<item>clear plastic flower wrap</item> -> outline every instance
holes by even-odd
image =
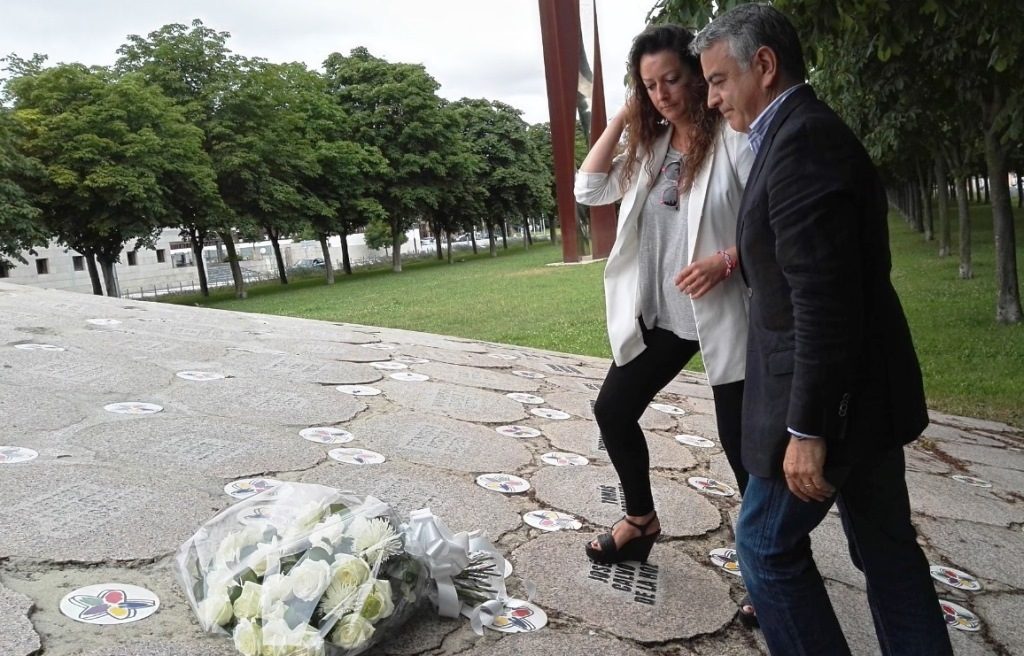
[[[321,485],[286,483],[228,507],[201,527],[176,553],[176,572],[196,617],[207,632],[230,635],[239,652],[248,656],[351,656],[358,655],[400,626],[426,594],[429,567],[407,550],[402,525],[388,505],[372,497],[362,497]]]

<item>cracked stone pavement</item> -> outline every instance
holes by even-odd
[[[732,525],[740,504],[735,497],[711,497],[687,486],[688,476],[706,476],[734,484],[715,432],[710,391],[703,376],[684,372],[656,400],[686,410],[681,417],[650,409],[642,420],[652,451],[654,489],[665,532],[647,567],[599,568],[586,561],[582,545],[621,515],[618,484],[600,440],[590,407],[608,364],[606,360],[414,332],[122,300],[0,284],[0,445],[35,450],[35,460],[0,465],[0,656],[180,656],[233,654],[230,640],[201,633],[171,572],[172,553],[201,523],[234,502],[222,488],[236,479],[262,476],[342,487],[388,501],[402,515],[427,505],[455,531],[482,528],[515,565],[509,591],[525,597],[527,581],[537,585],[533,601],[549,613],[549,626],[535,633],[474,635],[466,621],[436,618],[427,607],[395,637],[367,653],[382,655],[622,654],[753,655],[766,653],[759,634],[739,625],[735,603],[743,595],[741,580],[710,563],[709,550],[732,546]],[[936,583],[940,596],[974,611],[983,621],[979,633],[950,630],[957,654],[1024,654],[1024,452],[1021,432],[1000,423],[934,413],[925,437],[908,448],[908,480],[920,540],[932,564],[965,570],[980,579],[982,591],[964,592]],[[861,574],[850,564],[838,517],[833,515],[814,533],[814,553],[855,654],[877,654]],[[119,626],[94,626],[74,621],[59,613],[60,598],[79,587],[109,581],[141,586],[158,594],[162,607],[148,619]],[[355,435],[350,445],[383,453],[388,460],[380,465],[347,465],[328,458],[330,446],[303,440],[298,431],[313,426],[339,426]],[[557,509],[581,520],[581,530],[542,532],[522,521],[525,512]],[[475,485],[476,476],[489,471],[519,475],[532,483],[527,493],[506,496]],[[544,407],[568,412],[569,420],[548,419],[529,412],[537,406],[507,397],[516,392],[542,397]],[[163,411],[148,415],[113,414],[103,406],[128,401],[158,404]],[[540,458],[551,451],[578,453],[590,459],[587,466],[555,467]],[[430,378],[421,382],[397,380],[372,364],[391,361]],[[505,424],[539,429],[539,437],[511,438],[494,430]],[[339,385],[368,385],[383,391],[377,396],[350,396],[335,389]],[[711,448],[683,446],[672,438],[684,433],[711,439]],[[180,371],[214,372],[223,378],[201,381],[181,379]],[[980,478],[991,487],[976,487],[953,476]],[[19,347],[30,343],[61,348]]]

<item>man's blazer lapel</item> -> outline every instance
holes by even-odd
[[[740,206],[737,228],[737,245],[740,242],[746,216],[750,208],[750,204],[758,192],[760,178],[767,156],[770,151],[779,128],[793,111],[804,102],[816,98],[812,88],[808,85],[796,90],[787,98],[782,103],[772,121],[757,153],[749,175]],[[741,256],[741,273],[743,259]]]

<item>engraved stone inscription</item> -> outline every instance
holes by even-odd
[[[623,490],[621,485],[614,486],[610,485],[599,485],[601,503],[616,505],[620,506],[623,512],[626,512],[626,507]]]
[[[659,573],[658,565],[650,563],[639,564],[625,563],[618,563],[610,566],[591,562],[588,578],[610,585],[614,589],[632,596],[633,602],[652,606],[656,604]]]
[[[552,371],[558,373],[582,374],[581,370],[575,367],[568,365],[555,364],[551,363],[547,363],[545,366]]]
[[[88,483],[82,483],[78,485],[58,488],[27,501],[7,508],[4,524],[9,522],[21,524],[29,522],[38,526],[41,532],[58,539],[68,539],[98,531],[133,508],[139,508],[156,501],[156,496],[138,489],[114,491],[110,488]],[[125,505],[120,497],[130,493],[132,504]]]

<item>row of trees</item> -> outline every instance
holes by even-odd
[[[891,2],[884,0],[774,0],[773,4],[792,18],[801,36],[811,69],[811,80],[819,95],[834,107],[860,136],[886,177],[893,195],[927,239],[937,239],[939,256],[951,255],[951,206],[955,204],[959,222],[960,274],[964,279],[972,276],[968,180],[979,173],[990,182],[997,283],[996,320],[1001,323],[1021,323],[1022,317],[1016,257],[1014,223],[1008,178],[1011,167],[1021,174],[1024,163],[1024,33],[1014,28],[1020,20],[1020,4],[1014,0],[926,0]],[[655,20],[702,27],[713,15],[741,4],[743,0],[659,0],[652,11]]]
[[[149,248],[163,227],[177,227],[194,249],[203,293],[208,293],[201,249],[214,237],[225,243],[239,297],[246,293],[234,246],[235,235],[271,240],[282,284],[288,282],[278,240],[291,235],[315,233],[324,251],[328,282],[335,281],[327,240],[333,235],[341,235],[344,270],[351,273],[345,237],[368,227],[390,234],[394,271],[401,271],[400,244],[409,228],[423,221],[431,224],[441,258],[441,235],[484,227],[495,250],[495,229],[528,224],[527,219],[554,211],[548,126],[528,126],[514,107],[485,99],[442,100],[437,94],[439,86],[421,65],[388,62],[360,48],[327,56],[322,74],[297,63],[281,64],[235,55],[228,48],[229,33],[213,31],[197,20],[190,25],[170,24],[144,37],[133,35],[118,49],[119,59],[111,68],[66,64],[47,67],[44,56],[6,58],[5,106],[0,109],[0,266],[19,258],[20,251],[54,240],[85,255],[96,293],[101,294],[101,272],[108,292],[114,294],[113,265],[127,244]]]

